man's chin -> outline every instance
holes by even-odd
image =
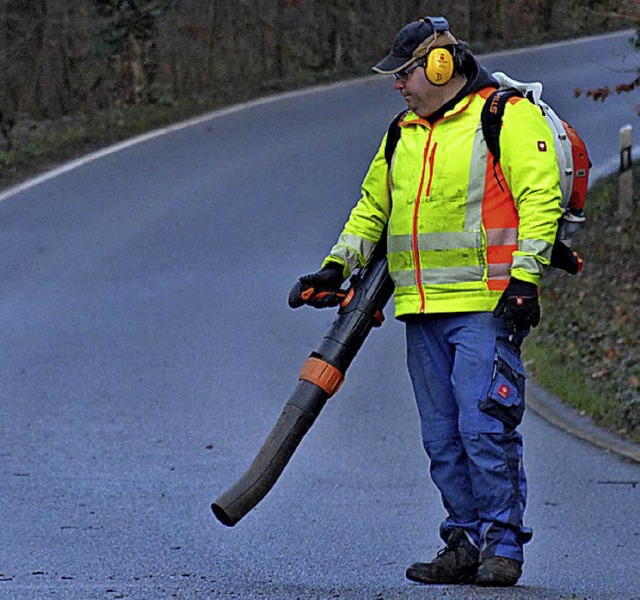
[[[406,99],[405,97],[405,99],[407,106],[409,109],[417,114],[417,110],[416,110],[418,107],[416,103],[410,99]]]

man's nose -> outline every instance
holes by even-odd
[[[395,78],[394,83],[394,89],[395,91],[399,91],[404,88],[404,82],[402,82],[399,78]]]

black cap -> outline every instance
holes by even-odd
[[[385,74],[392,74],[405,68],[418,59],[426,55],[431,48],[455,44],[458,40],[449,32],[447,20],[441,17],[433,18],[426,17],[403,27],[395,37],[390,54],[373,67],[374,72]]]

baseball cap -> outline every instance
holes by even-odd
[[[442,17],[425,18],[412,22],[402,28],[395,37],[391,51],[386,57],[373,67],[374,72],[385,74],[392,74],[400,71],[416,60],[425,56],[431,48],[446,46],[456,44],[458,40],[449,32],[447,20]]]

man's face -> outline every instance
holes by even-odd
[[[422,117],[427,117],[441,107],[447,99],[448,85],[442,86],[435,86],[429,82],[426,76],[422,62],[417,62],[412,64],[401,72],[395,75],[394,89],[402,94],[409,108],[418,115]]]

